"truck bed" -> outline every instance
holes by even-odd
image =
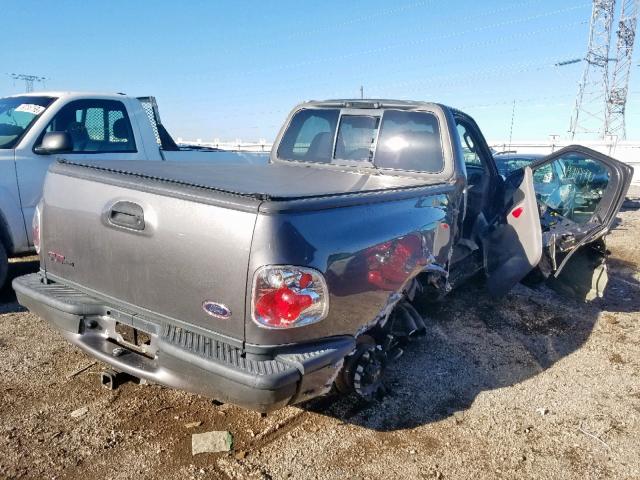
[[[187,328],[212,330],[225,337],[227,343],[244,342],[247,308],[245,298],[252,272],[248,272],[252,242],[258,217],[267,216],[271,219],[257,225],[266,239],[294,228],[286,215],[279,220],[287,224],[281,228],[272,223],[271,213],[302,209],[325,211],[350,204],[390,201],[409,195],[413,206],[426,189],[431,194],[440,188],[429,185],[421,176],[393,176],[351,172],[344,170],[283,164],[260,165],[117,161],[75,163],[60,161],[50,167],[42,202],[43,221],[41,247],[43,252],[42,267],[53,281],[77,287],[99,298],[117,299],[126,311],[165,316],[167,322]],[[310,216],[325,233],[304,232],[304,225],[297,225],[297,237],[320,238],[325,235],[338,238],[344,231],[358,224],[352,209],[340,216]],[[212,317],[201,307],[206,300],[223,305],[233,314],[231,319]],[[400,229],[406,215],[402,209],[392,214]],[[442,213],[439,209],[435,218],[420,216],[420,224],[440,220]],[[332,222],[337,233],[329,234],[326,226]],[[311,254],[293,264],[310,262]],[[366,208],[358,214],[369,218]]]
[[[53,171],[57,173],[87,176],[95,176],[97,180],[105,180],[111,175],[165,182],[170,184],[191,186],[266,200],[283,200],[375,192],[387,190],[402,189],[434,184],[434,181],[419,175],[383,175],[331,168],[322,168],[311,166],[279,163],[269,164],[220,164],[173,162],[121,161],[85,162],[79,163],[64,161],[54,166]]]

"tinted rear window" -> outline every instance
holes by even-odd
[[[355,115],[343,115],[340,120],[340,124],[337,138],[334,158],[338,159],[358,161],[371,161],[379,124],[380,117],[375,116]]]
[[[327,163],[331,162],[336,127],[339,115],[339,110],[333,109],[307,109],[299,112],[294,116],[282,139],[278,148],[277,155],[279,159],[312,162]]]
[[[437,173],[442,171],[444,167],[444,162],[438,122],[433,114],[421,112],[389,110],[384,113],[375,156],[375,165],[381,168]]]
[[[437,173],[443,170],[444,162],[437,117],[431,113],[399,110],[385,110],[380,117],[379,111],[368,114],[355,114],[345,113],[340,117],[341,110],[337,109],[302,109],[294,115],[278,146],[277,155],[279,159],[320,163],[340,163],[345,160],[373,164],[380,168],[432,173]]]

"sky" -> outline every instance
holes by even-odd
[[[156,95],[164,124],[173,136],[191,140],[273,140],[290,109],[303,100],[359,97],[361,85],[366,98],[390,98],[434,101],[455,107],[472,114],[489,140],[547,140],[551,134],[566,137],[584,62],[557,67],[556,63],[586,56],[591,2],[584,0],[515,0],[511,1],[379,0],[345,2],[336,0],[228,1],[70,1],[1,0],[4,45],[0,57],[0,96],[23,92],[24,84],[2,73],[24,73],[48,77],[44,85],[36,84],[36,89],[123,92],[133,96]],[[627,139],[640,141],[640,47],[636,45],[627,108]]]

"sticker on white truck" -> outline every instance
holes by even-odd
[[[28,104],[24,103],[26,104],[22,104],[15,108],[14,112],[21,112],[30,113],[34,115],[38,115],[44,111],[46,107],[41,106],[41,105],[32,104]]]

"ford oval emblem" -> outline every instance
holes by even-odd
[[[223,304],[210,301],[205,301],[202,305],[203,310],[208,314],[214,317],[222,319],[227,319],[231,317],[231,311],[228,307]]]

